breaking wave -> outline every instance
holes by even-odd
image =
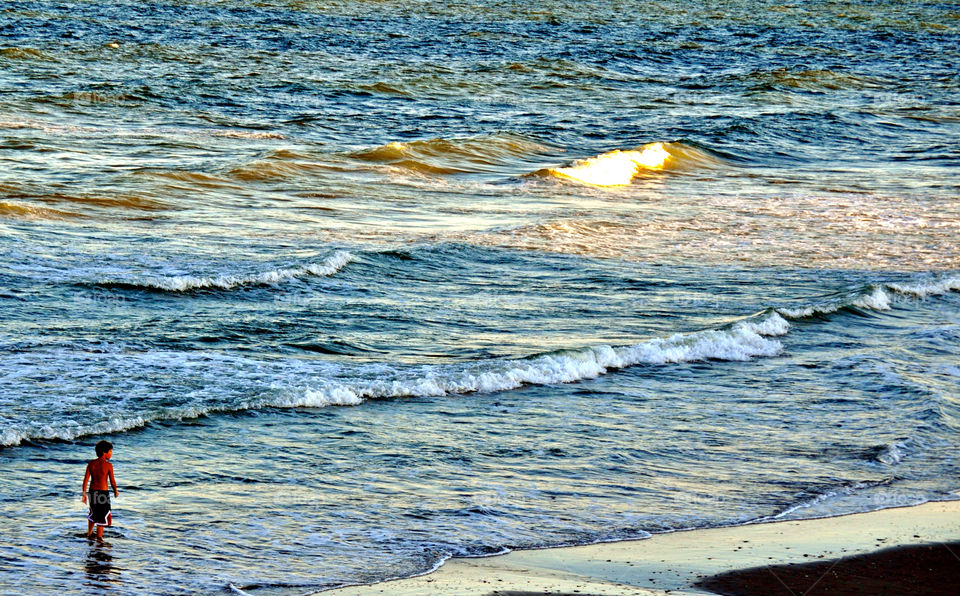
[[[239,379],[249,389],[263,388],[262,396],[252,399],[204,400],[202,390],[188,393],[188,402],[152,411],[132,412],[125,416],[114,416],[86,425],[73,423],[51,426],[32,422],[29,428],[7,428],[0,432],[0,445],[16,445],[25,440],[71,440],[81,436],[131,430],[153,421],[192,418],[219,412],[267,408],[310,408],[358,405],[369,399],[439,396],[506,391],[528,385],[547,385],[569,383],[597,377],[611,371],[642,364],[653,365],[702,361],[743,361],[780,354],[782,346],[777,337],[787,333],[790,325],[776,313],[766,312],[721,328],[673,335],[624,346],[598,346],[553,352],[522,359],[500,359],[448,365],[429,365],[401,368],[381,364],[353,366],[295,361],[275,363],[227,355],[168,353],[151,353],[138,355],[106,354],[97,357],[112,360],[102,365],[124,376],[124,367],[134,367],[126,377],[153,375],[151,369],[162,365],[164,375],[181,368],[179,376],[211,372],[216,379]],[[232,370],[214,370],[225,366]]]
[[[456,366],[425,367],[397,378],[379,378],[360,383],[326,382],[316,387],[304,387],[302,391],[274,401],[270,405],[285,407],[319,407],[329,405],[357,405],[368,399],[402,397],[435,396],[506,391],[528,385],[547,385],[569,383],[597,377],[610,371],[643,364],[655,365],[713,360],[726,361],[746,361],[756,357],[770,357],[780,353],[782,345],[775,337],[786,334],[789,328],[788,323],[775,313],[768,313],[755,320],[745,320],[723,329],[684,333],[626,346],[599,346],[548,353],[526,359],[479,362]]]
[[[404,366],[381,363],[353,364],[294,359],[268,361],[221,353],[197,352],[168,352],[84,354],[84,358],[107,358],[89,370],[113,370],[120,380],[91,379],[89,385],[104,383],[121,385],[128,378],[150,379],[159,374],[192,380],[193,391],[187,392],[182,403],[157,409],[116,414],[116,408],[103,409],[110,414],[88,424],[65,421],[54,426],[38,421],[9,425],[0,431],[0,445],[14,446],[26,440],[71,440],[85,435],[127,431],[155,421],[194,418],[214,413],[267,408],[312,408],[359,405],[370,399],[447,396],[505,391],[531,385],[565,384],[595,378],[610,372],[639,365],[658,366],[680,363],[714,361],[748,361],[782,354],[781,338],[791,330],[790,320],[836,313],[846,308],[885,310],[891,308],[896,296],[927,297],[960,290],[960,276],[906,284],[875,284],[819,305],[797,308],[771,308],[721,327],[673,335],[620,346],[603,345],[556,351],[519,359],[497,359],[451,364]],[[178,291],[187,287],[231,287],[252,283],[268,283],[302,274],[331,274],[350,261],[348,253],[335,253],[319,268],[300,268],[247,277],[168,279],[160,288]],[[895,464],[902,455],[899,445],[877,454],[881,463]],[[225,393],[219,397],[208,395],[211,381]],[[225,381],[237,386],[222,387]]]
[[[133,281],[101,281],[97,285],[109,287],[151,289],[172,292],[184,292],[193,290],[212,289],[227,290],[245,286],[274,285],[293,279],[308,276],[332,276],[352,261],[353,257],[349,252],[341,251],[330,256],[320,263],[312,263],[301,266],[245,275],[193,276],[189,275],[177,276],[160,276],[146,277]]]
[[[615,150],[596,156],[575,161],[570,166],[540,170],[532,174],[568,180],[591,186],[605,187],[626,186],[636,177],[662,170],[682,170],[716,166],[722,163],[719,159],[698,148],[678,142],[654,142],[632,150]]]
[[[891,309],[896,302],[898,296],[919,299],[948,293],[954,291],[960,291],[960,277],[954,276],[909,284],[887,283],[870,285],[861,290],[849,293],[843,296],[830,298],[817,304],[791,308],[787,307],[777,308],[776,312],[789,319],[800,319],[820,315],[829,315],[848,308],[856,308],[882,311]]]

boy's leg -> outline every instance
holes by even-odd
[[[98,539],[102,539],[103,531],[103,526],[99,525],[97,527],[97,537]]]
[[[89,536],[93,533],[94,523],[88,520],[88,525],[87,536]]]

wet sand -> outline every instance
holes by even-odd
[[[423,576],[331,591],[324,594],[529,594],[673,594],[681,593],[780,594],[802,593],[813,585],[812,594],[874,594],[880,585],[884,594],[960,594],[960,500],[823,519],[777,522],[660,534],[649,539],[540,550],[518,551],[496,557],[450,560],[435,572]]]

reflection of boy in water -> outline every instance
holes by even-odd
[[[101,441],[96,444],[95,449],[98,458],[89,462],[87,466],[82,489],[82,499],[83,503],[88,503],[87,486],[88,480],[90,481],[88,527],[87,537],[92,534],[95,525],[97,528],[97,538],[102,540],[103,527],[112,524],[111,506],[107,480],[113,488],[114,495],[119,496],[114,477],[113,467],[109,460],[112,456],[112,444],[106,441]]]

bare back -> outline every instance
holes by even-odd
[[[115,488],[116,485],[113,479],[113,467],[111,463],[105,459],[98,458],[89,462],[87,467],[87,471],[90,476],[90,485],[89,490],[109,490],[108,485],[108,477]]]

